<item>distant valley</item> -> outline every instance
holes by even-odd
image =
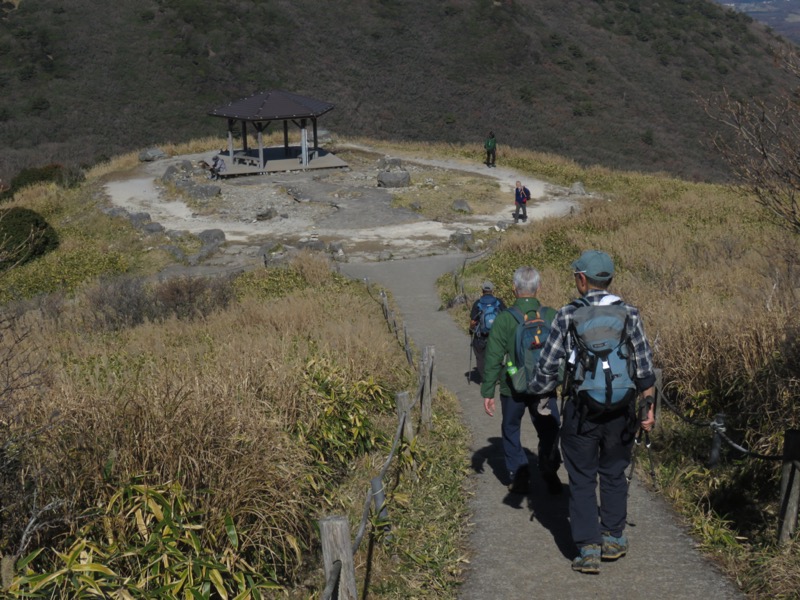
[[[746,14],[772,28],[774,32],[784,37],[795,44],[800,44],[800,0],[753,0],[746,2],[719,2],[725,6],[731,7],[738,11]]]

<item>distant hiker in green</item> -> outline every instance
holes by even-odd
[[[550,394],[558,384],[562,367],[566,373],[565,393],[567,397],[562,417],[561,448],[569,481],[570,496],[569,511],[572,536],[580,554],[572,561],[572,569],[584,573],[599,573],[601,560],[617,560],[628,552],[628,541],[623,532],[626,524],[628,485],[624,473],[630,463],[633,444],[639,428],[649,432],[655,422],[653,410],[655,375],[652,362],[652,351],[645,335],[639,311],[608,292],[614,273],[614,264],[607,253],[591,250],[585,252],[572,265],[576,288],[581,297],[558,310],[537,366],[535,377],[528,389],[535,394]],[[642,401],[637,411],[636,398],[640,396]],[[599,507],[597,496],[599,478]]]
[[[555,309],[542,306],[536,298],[540,287],[540,273],[532,267],[520,267],[513,274],[513,289],[516,299],[512,307],[500,313],[496,318],[490,333],[485,357],[484,378],[481,388],[485,411],[490,416],[494,416],[496,405],[494,397],[496,386],[499,380],[502,419],[501,426],[502,441],[508,478],[507,482],[510,493],[527,494],[530,475],[528,455],[521,442],[521,422],[527,408],[539,439],[537,461],[539,470],[550,492],[555,494],[563,490],[557,472],[561,460],[556,445],[558,435],[559,421],[555,392],[537,396],[515,390],[511,371],[524,370],[526,361],[532,377],[539,349],[543,346],[550,323],[555,314]],[[525,344],[528,352],[533,352],[529,358],[520,355],[519,332],[526,322],[540,324],[540,344]],[[537,405],[544,403],[548,407],[537,412]],[[528,382],[523,380],[523,389],[527,389]]]
[[[496,140],[494,132],[490,132],[488,138],[485,140],[484,147],[486,151],[486,163],[487,167],[495,167],[496,157]]]

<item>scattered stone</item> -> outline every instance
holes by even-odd
[[[388,250],[384,250],[379,253],[378,257],[378,261],[382,261],[380,262],[392,260],[393,256],[392,252]]]
[[[256,214],[256,221],[265,221],[270,220],[277,216],[277,210],[273,207],[269,207],[261,212]]]
[[[165,228],[159,223],[155,222],[151,222],[143,226],[142,229],[145,233],[150,234],[155,234],[164,232]]]
[[[344,251],[344,243],[340,241],[335,242],[331,242],[328,246],[328,251],[332,253],[332,254],[336,254]]]
[[[495,224],[494,229],[499,232],[503,232],[507,230],[511,224],[509,222],[503,221],[499,221]]]
[[[180,176],[179,169],[174,165],[170,165],[165,171],[161,178],[162,183],[166,183],[165,184],[176,181]]]
[[[415,211],[419,211],[418,212],[422,210],[422,205],[420,202],[416,201],[411,203],[410,208]]]
[[[221,186],[210,184],[197,184],[189,183],[191,184],[184,190],[190,198],[201,201],[207,201],[221,195]]]
[[[402,170],[404,171],[380,171],[378,174],[378,187],[391,188],[409,187],[411,181],[409,172]]]
[[[325,251],[326,247],[325,243],[321,240],[311,238],[313,239],[309,239],[301,240],[298,244],[298,248],[305,249],[313,251]]]
[[[110,208],[104,208],[103,212],[109,216],[114,218],[118,217],[127,218],[131,215],[127,209],[120,207],[112,207]]]
[[[226,241],[225,233],[220,229],[210,229],[199,232],[198,237],[204,246],[218,246]]]
[[[129,219],[134,228],[143,228],[147,224],[151,222],[151,217],[149,213],[143,212],[137,212],[129,215]]]
[[[140,162],[150,162],[162,159],[167,158],[167,154],[162,150],[158,148],[150,148],[140,152],[139,157]]]
[[[453,202],[452,207],[454,211],[468,214],[472,214],[472,210],[466,200],[458,199]]]
[[[450,236],[450,240],[451,244],[463,249],[464,248],[473,241],[473,232],[469,229],[463,229],[455,232]]]

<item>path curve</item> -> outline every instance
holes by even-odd
[[[465,421],[473,434],[469,452],[473,469],[469,489],[474,493],[471,501],[470,566],[459,597],[464,600],[552,598],[557,599],[590,598],[607,599],[701,599],[708,600],[745,598],[697,549],[664,501],[635,480],[630,493],[629,520],[636,524],[625,531],[630,541],[630,554],[617,562],[603,564],[599,577],[575,573],[569,565],[574,553],[567,518],[567,493],[551,497],[536,474],[532,493],[523,499],[509,495],[497,477],[502,466],[499,414],[492,419],[484,413],[478,384],[468,384],[469,338],[441,308],[435,283],[438,276],[462,266],[464,255],[450,255],[387,262],[342,265],[342,271],[354,278],[367,279],[391,291],[416,346],[435,345],[438,382],[458,396]],[[523,444],[530,449],[537,448],[536,433],[529,421],[523,423]],[[559,473],[564,483],[567,478],[562,466]]]

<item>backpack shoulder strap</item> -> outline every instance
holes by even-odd
[[[515,306],[507,307],[507,311],[512,314],[519,324],[525,323],[525,315]]]

